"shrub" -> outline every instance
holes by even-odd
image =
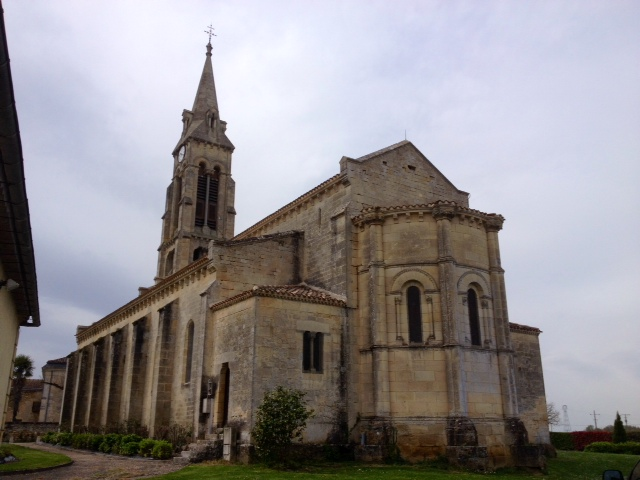
[[[90,439],[86,448],[92,451],[99,451],[99,448],[101,444],[104,440],[104,435],[100,434],[92,434]]]
[[[286,463],[290,458],[289,453],[293,440],[297,439],[301,440],[303,432],[306,427],[306,421],[313,416],[313,410],[307,409],[304,399],[305,392],[278,386],[272,391],[266,391],[263,400],[256,413],[256,421],[252,434],[258,458],[269,463],[275,462]]]
[[[124,440],[120,445],[119,450],[119,455],[132,456],[139,454],[139,448],[140,442],[130,441],[132,442],[126,442],[125,444]]]
[[[73,438],[73,434],[69,432],[59,432],[58,434],[57,432],[55,439],[55,443],[62,446],[71,446],[72,444]]]
[[[111,433],[103,436],[103,440],[99,447],[99,451],[105,453],[118,453],[121,440],[122,436],[119,434]]]
[[[152,450],[152,457],[155,459],[160,459],[162,460],[171,458],[173,454],[173,445],[168,442],[163,440],[155,441],[155,444]]]
[[[584,452],[601,453],[628,454],[629,455],[640,455],[640,442],[626,442],[622,443],[604,442],[595,442],[585,447]]]
[[[151,457],[153,449],[156,443],[156,441],[152,439],[146,439],[142,440],[139,445],[139,455],[143,456],[144,457]]]
[[[121,444],[136,442],[137,443],[141,442],[144,438],[139,435],[135,434],[130,434],[126,435],[123,435],[121,440]]]
[[[88,449],[89,441],[91,434],[85,433],[79,434],[73,434],[71,444],[72,447],[76,449]]]
[[[178,424],[171,424],[170,426],[162,425],[157,428],[154,436],[156,440],[165,440],[174,445],[176,451],[180,451],[182,447],[187,445],[191,442],[193,435],[192,429]]]
[[[53,439],[55,438],[56,432],[47,432],[41,437],[41,441],[45,443],[49,443],[49,444],[53,443]]]

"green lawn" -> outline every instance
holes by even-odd
[[[67,464],[72,461],[70,458],[62,454],[46,452],[13,444],[1,444],[7,447],[10,451],[19,461],[0,465],[0,475],[6,472],[13,472],[51,467]]]
[[[177,472],[156,478],[166,480],[216,479],[245,480],[311,479],[404,480],[423,479],[427,480],[438,479],[477,479],[491,477],[507,480],[598,480],[602,478],[602,471],[606,469],[621,469],[626,477],[640,457],[624,455],[572,452],[559,452],[558,458],[549,460],[549,469],[548,473],[507,470],[489,474],[478,474],[454,471],[446,471],[424,465],[376,465],[349,463],[318,464],[304,467],[298,471],[278,471],[255,465],[198,464],[187,467]]]

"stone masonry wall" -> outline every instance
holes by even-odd
[[[468,206],[468,194],[459,190],[409,142],[405,141],[358,159],[343,158],[341,165],[346,171],[352,186],[352,201],[362,206],[392,206],[426,204],[439,200],[453,201],[462,206]]]
[[[511,328],[511,339],[515,351],[516,377],[518,396],[518,404],[520,415],[528,431],[530,443],[550,443],[548,426],[544,382],[538,332],[528,331],[521,331]]]

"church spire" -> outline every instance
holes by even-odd
[[[213,34],[211,26],[207,32],[210,36],[205,61],[192,110],[184,110],[182,114],[182,134],[172,153],[174,159],[173,176],[167,192],[162,234],[159,250],[157,280],[161,280],[183,268],[207,253],[209,242],[213,240],[225,240],[233,237],[235,216],[234,200],[235,196],[235,183],[231,176],[233,145],[226,135],[226,122],[220,119],[213,73],[211,54],[212,48],[210,40]]]
[[[213,111],[218,112],[218,108],[216,91],[211,58],[212,45],[209,42],[206,47],[207,51],[205,62],[193,106],[192,111],[195,118],[203,118],[208,111]]]

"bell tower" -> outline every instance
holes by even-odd
[[[226,135],[226,122],[220,120],[211,57],[212,46],[209,40],[204,66],[192,110],[184,110],[182,116],[183,127],[181,136],[173,152],[173,178],[167,190],[165,212],[163,216],[162,238],[159,251],[156,281],[166,278],[206,254],[209,241],[216,239],[223,240],[234,236],[235,211],[234,207],[235,183],[231,176],[232,154],[235,148]]]

